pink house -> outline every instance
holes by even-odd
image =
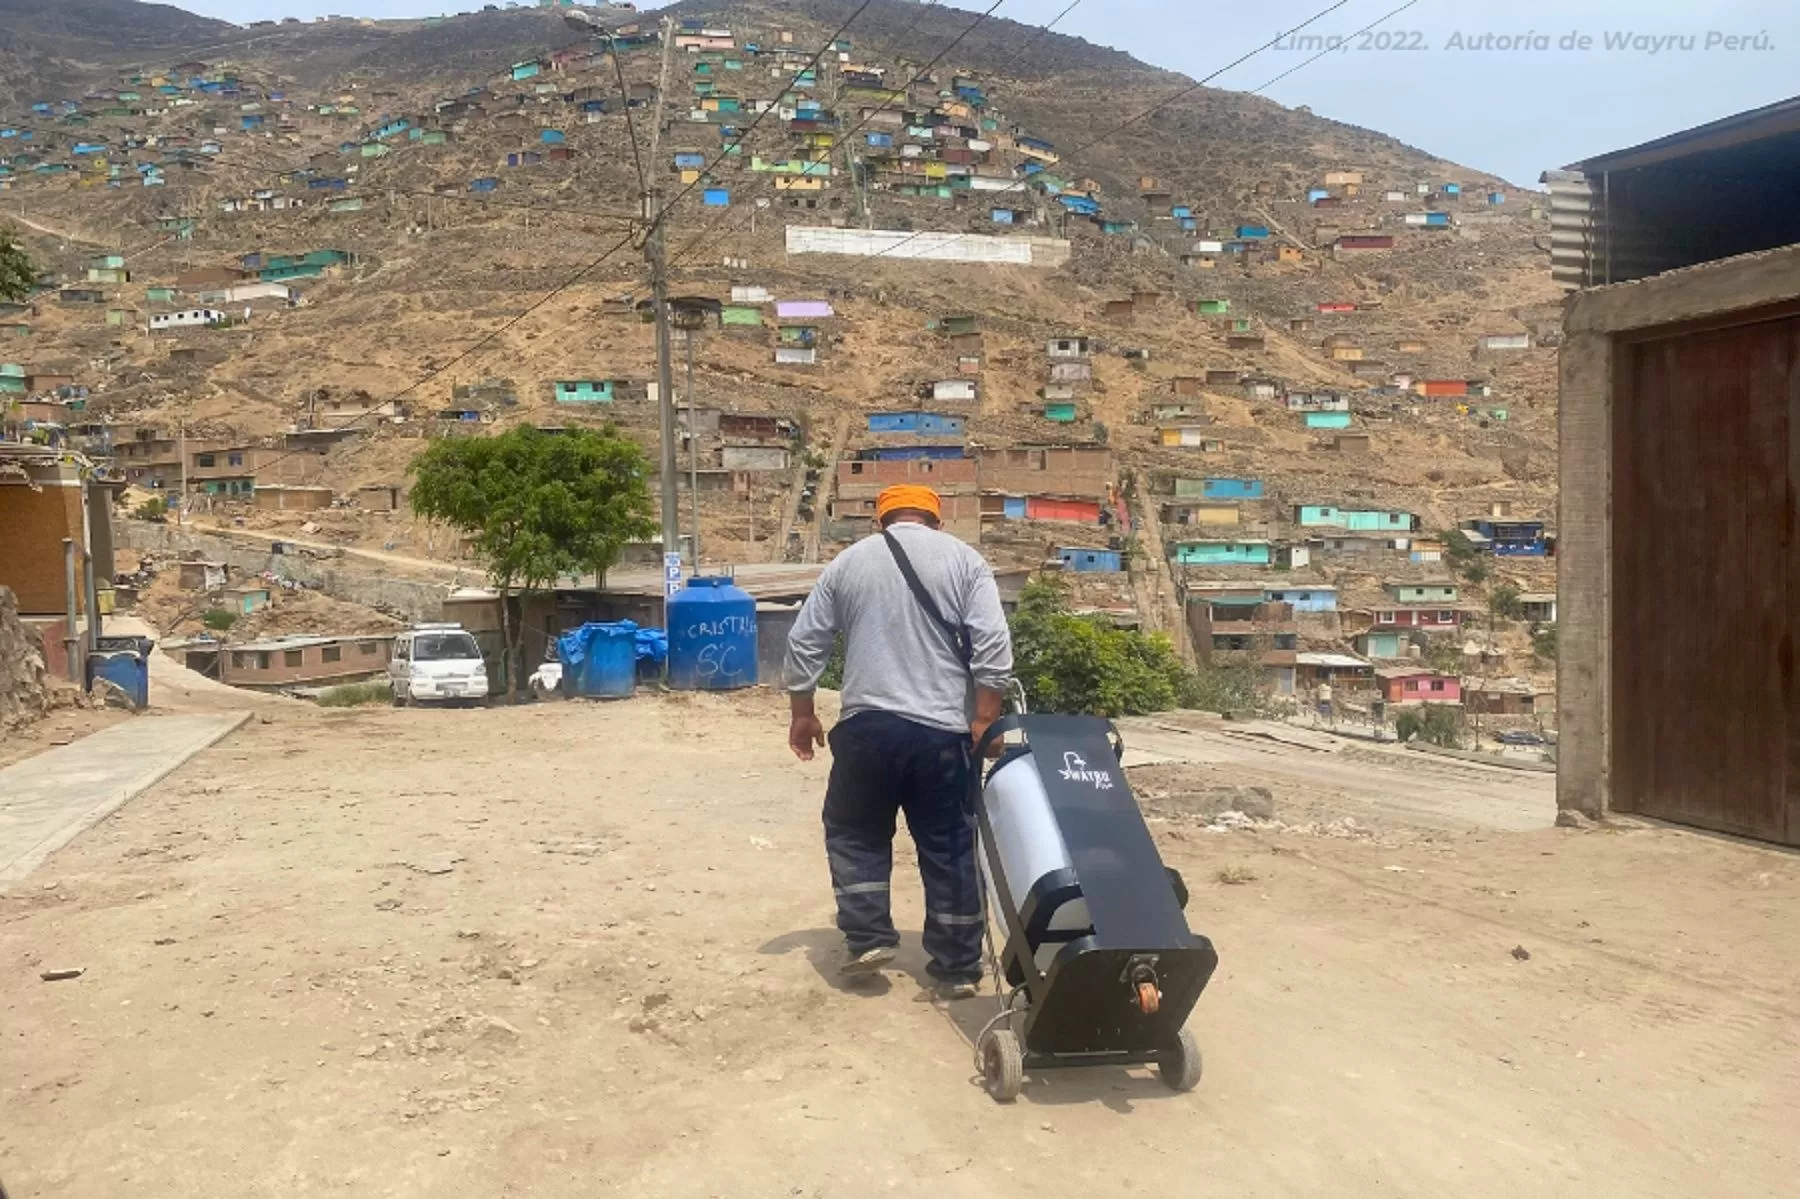
[[[1389,704],[1434,703],[1462,703],[1462,684],[1460,678],[1452,675],[1443,675],[1423,667],[1393,667],[1378,669],[1375,673],[1383,696]]]

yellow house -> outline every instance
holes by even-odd
[[[1297,247],[1289,246],[1281,246],[1278,250],[1278,261],[1284,263],[1297,263],[1303,261],[1303,254]]]
[[[1188,523],[1198,525],[1221,526],[1236,526],[1241,521],[1238,505],[1221,503],[1202,503],[1188,507],[1189,516]]]
[[[1326,173],[1324,177],[1324,186],[1353,186],[1360,185],[1363,181],[1363,173],[1355,171],[1332,171]]]
[[[699,180],[701,172],[697,169],[692,168],[684,169],[680,172],[680,182],[685,185],[695,183]]]
[[[924,176],[929,180],[943,181],[948,179],[948,163],[927,161],[924,165]]]
[[[1344,346],[1337,346],[1330,349],[1330,357],[1337,361],[1361,361],[1364,356],[1364,351],[1360,347]]]
[[[776,191],[792,191],[815,192],[824,190],[825,182],[823,178],[812,176],[776,175],[774,179]]]

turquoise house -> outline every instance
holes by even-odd
[[[1073,423],[1076,419],[1076,405],[1072,402],[1050,402],[1045,405],[1043,413],[1045,419],[1056,423]]]
[[[1296,523],[1303,527],[1334,528],[1356,531],[1387,532],[1412,532],[1417,526],[1417,519],[1412,513],[1388,511],[1361,511],[1343,510],[1328,506],[1309,506],[1296,507]]]
[[[1310,429],[1345,429],[1351,426],[1351,413],[1342,411],[1321,411],[1304,413],[1305,426]]]
[[[1174,561],[1182,565],[1268,566],[1272,562],[1270,542],[1251,540],[1181,542],[1176,545]]]
[[[1393,659],[1406,657],[1407,638],[1405,634],[1393,631],[1386,632],[1371,632],[1359,635],[1354,642],[1354,648],[1359,655],[1372,659]]]
[[[559,380],[554,383],[554,398],[557,403],[612,403],[614,399],[613,380]]]

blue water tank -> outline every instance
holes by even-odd
[[[90,684],[103,678],[119,686],[135,708],[142,709],[148,705],[148,663],[145,657],[134,651],[108,651],[92,652],[87,659],[87,668]]]
[[[569,675],[564,688],[574,695],[590,698],[628,698],[635,694],[637,674],[636,624],[626,621],[611,623],[589,623],[575,632],[581,643],[574,662],[565,654],[565,670]]]
[[[693,578],[668,601],[669,686],[678,690],[728,690],[756,685],[758,679],[756,601],[728,578]]]

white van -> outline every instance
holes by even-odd
[[[488,695],[488,681],[485,664],[474,636],[457,623],[426,623],[412,627],[396,637],[389,673],[395,707],[412,702],[482,701]]]

